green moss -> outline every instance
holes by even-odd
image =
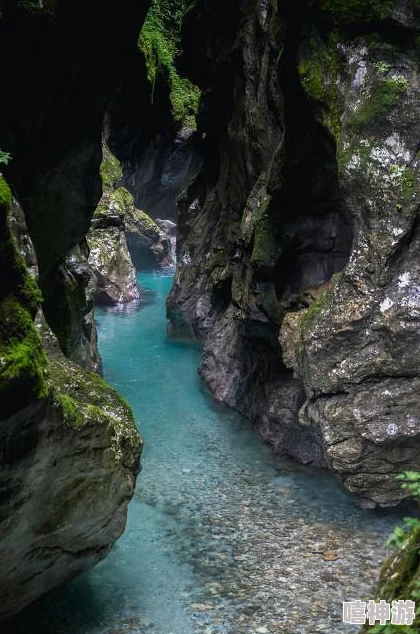
[[[41,304],[43,299],[41,291],[38,286],[35,280],[28,274],[24,276],[24,280],[19,289],[22,296],[31,313],[34,314]]]
[[[134,200],[132,195],[126,188],[120,187],[114,191],[111,195],[111,200],[114,202],[123,210],[127,207],[130,207],[134,205]]]
[[[79,399],[78,403],[72,396],[58,392],[57,397],[64,421],[67,426],[75,429],[79,429],[90,422],[101,423],[105,424],[109,421],[109,417],[103,409],[97,405],[80,401],[80,392],[78,395]],[[127,412],[130,412],[128,405],[127,406]]]
[[[46,378],[46,370],[47,362],[41,342],[33,322],[33,318],[40,302],[40,292],[35,282],[29,276],[7,222],[11,201],[10,189],[4,179],[0,176],[0,269],[8,272],[0,289],[0,400],[2,404],[2,416],[8,416],[33,401],[47,396],[49,388]]]
[[[85,419],[81,411],[79,404],[77,404],[73,398],[65,394],[59,393],[57,395],[58,402],[60,407],[64,422],[70,427],[75,428],[80,428],[85,424]]]
[[[139,228],[147,231],[156,233],[158,238],[160,230],[158,226],[151,217],[144,212],[140,210],[136,210],[135,217],[136,222],[139,224]]]
[[[382,78],[376,83],[370,96],[363,100],[361,104],[349,120],[349,125],[358,128],[370,125],[373,122],[380,122],[398,102],[401,95],[406,91],[407,85],[407,80],[403,77],[393,77],[389,78]]]
[[[301,323],[303,331],[308,331],[312,326],[314,321],[320,313],[322,313],[328,304],[331,296],[331,290],[328,288],[312,303],[303,317]]]
[[[29,311],[11,294],[4,298],[0,303],[0,396],[3,402],[9,401],[10,406],[23,405],[34,399],[44,398],[49,391],[45,376],[47,361],[40,339],[34,325]]]
[[[85,414],[89,420],[88,413],[94,414],[100,412],[100,418],[109,420],[109,417],[119,419],[122,426],[127,420],[130,424],[133,420],[131,409],[125,400],[116,392],[97,374],[83,369],[69,361],[59,353],[50,356],[50,377],[61,395],[66,394],[77,403],[77,408],[87,408]],[[93,405],[96,409],[91,409]]]
[[[180,33],[182,20],[189,3],[184,0],[154,0],[147,16],[139,37],[138,45],[144,56],[147,70],[147,76],[151,86],[152,100],[157,77],[161,74],[165,75],[169,85],[172,108],[175,121],[183,123],[195,124],[195,115],[197,111],[200,95],[199,89],[187,79],[180,76],[176,68],[175,62],[180,46]]]
[[[415,178],[416,174],[415,170],[405,165],[400,179],[400,183],[402,200],[404,203],[408,203],[412,198],[415,191]]]
[[[339,75],[340,60],[337,48],[339,34],[335,31],[330,34],[328,41],[324,42],[318,38],[311,38],[308,45],[309,49],[300,60],[298,70],[303,88],[310,98],[320,103],[323,107],[322,118],[323,123],[337,140],[341,129],[341,114],[338,99],[337,79]]]
[[[4,178],[3,178],[1,174],[0,175],[0,205],[2,205],[6,207],[10,206],[12,201],[12,197],[10,189]]]
[[[142,235],[153,241],[159,240],[161,233],[160,229],[153,219],[149,217],[146,213],[133,207],[128,212],[125,218],[125,222],[126,232]]]
[[[129,211],[131,212],[134,208],[134,202],[132,194],[128,190],[123,187],[119,187],[118,189],[105,192],[99,204],[94,213],[94,217],[104,216],[108,216],[110,212],[110,207],[114,211],[123,215]]]
[[[112,189],[116,187],[122,178],[122,170],[120,164],[118,160],[110,151],[106,144],[103,144],[103,156],[100,171],[102,178],[102,183],[104,188],[108,188]]]

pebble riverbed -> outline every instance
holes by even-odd
[[[214,404],[201,385],[196,370],[201,352],[196,346],[167,339],[164,303],[171,281],[170,275],[147,273],[138,276],[144,289],[142,303],[119,309],[98,311],[100,343],[106,377],[130,402],[145,438],[143,468],[130,509],[126,531],[106,560],[70,583],[41,599],[7,624],[3,634],[301,634],[358,632],[359,627],[342,624],[342,601],[373,598],[373,586],[386,551],[385,541],[402,514],[395,512],[359,510],[351,496],[328,473],[298,466],[290,460],[273,457],[271,450],[238,415]]]

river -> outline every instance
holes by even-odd
[[[139,272],[139,283],[144,290],[140,304],[97,310],[100,350],[103,358],[105,377],[131,404],[145,441],[143,467],[129,512],[127,529],[106,560],[76,579],[42,598],[7,624],[3,634],[301,634],[353,632],[358,629],[341,623],[342,600],[373,598],[371,587],[385,553],[384,542],[398,519],[398,513],[360,510],[350,495],[328,473],[300,467],[291,461],[274,457],[270,449],[240,416],[213,403],[196,375],[201,350],[195,344],[167,339],[164,302],[172,280],[170,272]]]

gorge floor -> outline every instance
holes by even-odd
[[[131,404],[145,439],[142,470],[130,509],[127,530],[106,560],[79,578],[44,597],[6,624],[3,634],[251,634],[278,633],[288,634],[339,633],[359,630],[341,623],[342,600],[374,597],[372,588],[385,553],[385,540],[402,514],[394,512],[360,510],[352,499],[328,473],[300,467],[293,462],[275,457],[249,425],[234,413],[214,404],[203,388],[196,372],[201,350],[195,345],[167,339],[164,301],[171,285],[171,272],[139,272],[139,283],[144,290],[141,303],[96,312],[105,376]]]

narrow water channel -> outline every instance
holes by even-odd
[[[280,634],[342,633],[355,630],[341,622],[341,601],[372,596],[371,586],[385,552],[384,542],[397,520],[397,513],[362,511],[335,480],[325,473],[299,468],[294,463],[273,457],[269,449],[240,417],[215,405],[202,388],[196,371],[201,351],[195,345],[171,341],[166,336],[165,299],[171,284],[170,273],[140,272],[138,281],[145,291],[140,305],[97,311],[101,351],[106,379],[122,393],[132,406],[145,440],[143,467],[129,512],[127,529],[106,560],[77,579],[38,601],[6,626],[5,634]]]

